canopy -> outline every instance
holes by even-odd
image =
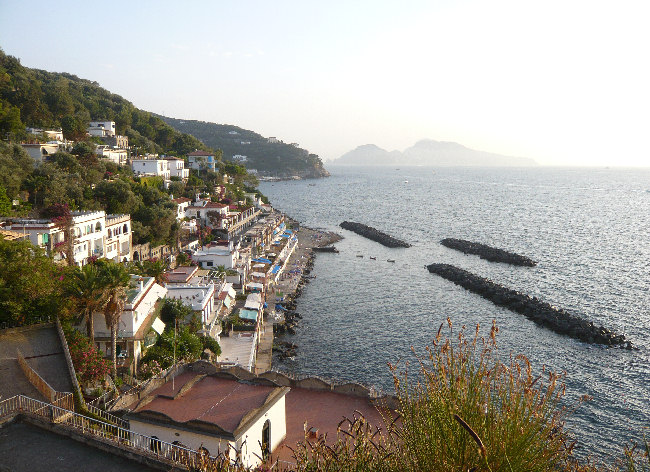
[[[276,310],[287,311],[287,309],[280,304],[276,304],[275,308]]]
[[[280,270],[280,266],[278,265],[274,265],[271,271],[272,274],[275,274],[279,272]]]
[[[249,289],[254,290],[262,290],[264,287],[264,285],[259,283],[250,283],[247,285]]]
[[[260,310],[262,306],[260,302],[251,301],[247,300],[244,306],[245,309],[256,310]]]
[[[165,328],[165,323],[160,320],[160,318],[156,318],[152,324],[152,328],[161,336]]]
[[[284,233],[293,234],[293,231],[288,229],[285,229]]]
[[[283,238],[288,238],[286,239],[290,238],[290,235],[286,234],[281,234],[280,237]]]
[[[252,272],[250,275],[253,277],[258,277],[263,278],[267,275],[265,273],[257,272]]]
[[[259,258],[251,260],[254,262],[261,262],[267,264],[271,264],[272,262],[271,260],[264,258]]]
[[[239,318],[249,320],[253,321],[257,321],[258,311],[254,310],[242,309],[239,312]]]
[[[262,263],[258,263],[253,265],[253,268],[264,268],[265,266],[266,265]]]

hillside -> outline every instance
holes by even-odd
[[[138,152],[166,153],[184,155],[196,149],[207,149],[205,145],[192,136],[180,133],[151,113],[137,109],[131,102],[100,87],[98,83],[83,79],[67,73],[58,73],[24,67],[17,58],[7,55],[0,49],[0,136],[17,141],[25,136],[25,126],[44,128],[63,128],[64,138],[75,140],[85,138],[87,124],[91,119],[115,120],[118,134],[129,136],[129,145],[137,147]]]
[[[396,150],[389,152],[373,144],[363,145],[347,153],[330,163],[330,165],[358,165],[362,166],[369,165],[375,166],[390,165],[460,166],[528,166],[537,165],[533,159],[507,156],[470,149],[457,143],[431,140],[422,140],[402,152]]]
[[[192,120],[184,120],[160,116],[160,118],[177,130],[191,135],[199,139],[208,147],[222,149],[224,160],[235,161],[244,165],[249,169],[256,169],[260,176],[269,176],[283,178],[290,178],[295,175],[304,178],[314,178],[330,176],[324,168],[320,158],[297,146],[279,141],[273,142],[257,133],[236,126]],[[234,156],[245,156],[245,158]]]

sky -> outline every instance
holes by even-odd
[[[650,1],[501,0],[301,1],[149,0],[96,2],[0,0],[0,47],[28,67],[70,73],[96,82],[145,110],[173,117],[236,125],[287,142],[294,142],[329,161],[360,145],[371,143],[388,150],[403,150],[421,139],[454,141],[476,150],[533,158],[541,165],[602,166],[650,166],[650,62],[648,52],[650,44]]]

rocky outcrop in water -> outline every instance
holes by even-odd
[[[537,262],[527,257],[500,249],[491,247],[484,244],[453,238],[448,238],[441,240],[440,244],[452,249],[458,250],[466,254],[478,255],[481,258],[493,262],[499,262],[514,265],[531,267],[535,266]]]
[[[629,349],[633,348],[631,342],[625,340],[625,336],[617,334],[601,326],[597,327],[592,323],[540,300],[534,297],[509,289],[492,281],[451,265],[437,263],[426,266],[429,271],[489,300],[498,305],[522,314],[536,323],[558,333],[569,336],[584,342],[623,347]]]
[[[376,229],[360,223],[345,221],[338,225],[343,228],[354,232],[360,235],[377,242],[385,246],[393,248],[402,247],[411,247],[411,245],[403,241],[397,239]]]

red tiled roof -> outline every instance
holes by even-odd
[[[153,400],[138,407],[132,415],[135,420],[139,416],[164,421],[164,415],[176,423],[184,423],[192,429],[201,429],[201,423],[209,423],[228,434],[235,435],[239,433],[238,428],[250,420],[255,410],[259,410],[286,394],[288,388],[240,383],[234,380],[209,376],[198,376],[190,371],[175,377],[173,389],[172,382],[168,382],[152,392]],[[195,424],[186,424],[194,420]],[[149,411],[153,416],[146,415]]]
[[[178,198],[171,200],[174,202],[178,204],[183,203],[189,202],[193,201],[189,198],[183,197],[178,197]]]

